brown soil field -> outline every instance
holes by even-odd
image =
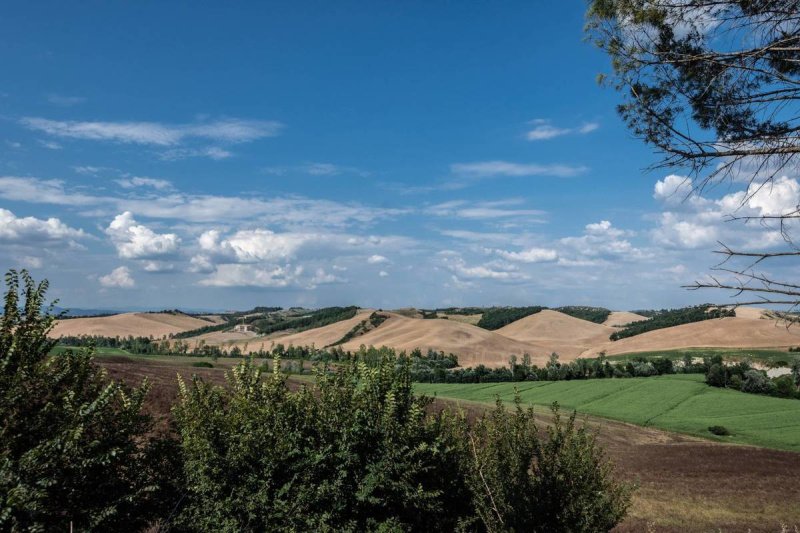
[[[603,324],[604,326],[617,327],[622,326],[630,323],[647,319],[647,317],[630,312],[624,311],[612,311],[609,316]]]
[[[721,444],[658,430],[603,419],[583,417],[587,422],[599,431],[599,440],[614,463],[619,477],[637,485],[629,515],[615,531],[622,533],[643,531],[666,532],[722,531],[727,532],[778,532],[783,524],[800,525],[800,454],[753,447]],[[115,356],[98,360],[113,379],[122,379],[135,386],[146,376],[152,385],[145,408],[160,419],[162,428],[166,428],[171,406],[177,398],[176,376],[179,372],[186,380],[194,373],[207,380],[224,386],[224,370],[232,364],[231,360],[218,361],[213,369],[191,368],[192,357],[185,364],[156,362]],[[479,416],[487,406],[479,404],[446,402],[437,399],[433,408],[462,408],[469,417]],[[307,382],[291,377],[288,382],[291,389]],[[544,425],[548,419],[544,414],[541,419]]]
[[[169,335],[214,324],[208,321],[181,314],[159,313],[124,313],[117,315],[98,317],[77,318],[57,321],[50,335],[52,337],[90,335],[113,337],[120,336],[138,336],[159,338]]]
[[[573,317],[556,311],[548,310],[543,310],[532,315],[525,317],[497,330],[496,333],[505,337],[522,342],[533,343],[546,347],[547,355],[555,351],[565,360],[572,360],[589,347],[608,340],[609,336],[615,331],[613,328]]]
[[[714,319],[656,330],[620,340],[601,343],[583,352],[583,356],[594,356],[603,350],[609,355],[637,352],[686,348],[783,348],[800,345],[800,328],[787,328],[786,324],[775,320],[752,318],[728,317],[729,318]]]
[[[549,354],[548,346],[534,342],[522,342],[466,323],[442,319],[423,319],[409,318],[393,313],[386,313],[391,317],[376,329],[343,345],[344,350],[357,350],[361,344],[378,347],[385,346],[409,352],[416,348],[426,351],[430,349],[458,354],[460,366],[471,366],[482,364],[490,367],[507,366],[510,355],[529,353],[536,364],[544,364]]]

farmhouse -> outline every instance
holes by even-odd
[[[238,324],[234,326],[233,331],[242,333],[249,332],[254,332],[255,330],[254,326],[251,324]]]

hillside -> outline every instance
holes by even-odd
[[[546,346],[533,342],[521,342],[504,336],[466,323],[443,319],[418,319],[405,317],[394,313],[387,313],[390,317],[376,329],[343,345],[344,350],[357,350],[361,344],[367,345],[392,347],[398,350],[410,351],[416,348],[426,351],[430,349],[458,354],[460,366],[471,366],[482,364],[490,367],[507,366],[510,355],[515,354],[519,356],[527,352],[532,356],[532,361],[537,364],[542,364],[547,361],[548,350]]]
[[[647,317],[635,313],[624,311],[612,311],[606,320],[603,325],[611,327],[616,327],[623,326],[630,323],[649,319]]]
[[[606,341],[614,329],[608,326],[603,325],[576,318],[557,311],[545,310],[514,322],[496,331],[500,335],[521,342],[535,343],[545,347],[548,354],[555,351],[565,360],[572,359],[591,346]]]
[[[603,351],[610,355],[634,352],[664,350],[697,347],[741,348],[763,348],[800,346],[800,328],[796,327],[787,328],[785,324],[776,320],[756,318],[744,318],[737,316],[703,321],[660,329],[616,341],[606,341],[586,350],[582,355],[587,356],[594,356]]]
[[[51,337],[91,335],[91,336],[124,337],[130,336],[159,338],[181,332],[195,329],[213,324],[212,322],[182,314],[164,313],[125,313],[110,316],[78,318],[57,321],[50,335]]]
[[[362,321],[369,318],[373,311],[372,309],[361,309],[354,317],[336,322],[332,324],[295,333],[278,332],[267,336],[259,336],[241,340],[233,339],[223,344],[230,347],[237,346],[243,349],[246,343],[249,350],[259,350],[262,346],[265,350],[278,343],[288,346],[292,345],[299,346],[314,346],[318,348],[322,348],[338,341],[352,329]],[[190,342],[198,338],[190,338]]]

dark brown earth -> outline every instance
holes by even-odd
[[[682,435],[596,418],[586,418],[588,422],[599,429],[599,440],[605,447],[621,478],[637,485],[629,517],[615,530],[621,532],[655,531],[662,532],[705,531],[744,532],[778,532],[785,525],[793,532],[795,524],[800,526],[800,454],[746,446],[720,444]],[[160,428],[167,428],[170,408],[177,398],[176,376],[180,373],[187,379],[194,373],[217,384],[225,384],[224,370],[230,367],[230,362],[215,363],[214,369],[192,368],[189,363],[157,362],[131,358],[119,357],[99,359],[100,364],[108,370],[110,376],[136,386],[145,376],[151,384],[147,405],[148,411],[158,418]],[[437,400],[434,408],[462,408],[471,417],[479,416],[487,406],[481,404],[453,403]],[[289,387],[298,387],[303,381],[290,377]]]

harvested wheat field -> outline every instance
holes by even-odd
[[[634,322],[645,320],[649,318],[635,313],[624,311],[613,311],[602,325],[613,327],[619,327]]]
[[[255,332],[216,331],[211,332],[185,339],[191,346],[201,341],[210,346],[217,346],[234,343],[242,341],[245,342],[258,336]]]
[[[544,310],[525,317],[497,330],[496,333],[517,341],[533,343],[544,347],[548,353],[556,352],[565,360],[572,360],[589,347],[608,340],[609,336],[615,331],[613,328],[573,317],[557,311]]]
[[[547,361],[548,347],[534,342],[522,342],[469,324],[443,319],[418,319],[405,317],[394,313],[385,313],[390,317],[376,329],[343,345],[344,350],[357,350],[361,344],[378,347],[385,346],[401,351],[410,351],[416,348],[426,351],[430,349],[458,355],[460,365],[467,366],[483,364],[489,367],[507,366],[511,354],[520,356],[526,353],[531,354],[533,363],[542,364]]]
[[[703,321],[656,330],[613,342],[609,341],[595,346],[585,351],[582,355],[592,357],[604,350],[608,355],[637,352],[690,348],[783,348],[800,345],[800,328],[787,328],[785,323],[777,320],[758,318],[741,318],[737,316]]]
[[[245,341],[226,343],[232,347],[237,346],[243,349],[246,343],[248,350],[258,351],[262,346],[266,350],[279,343],[285,346],[313,346],[317,348],[322,348],[337,342],[361,322],[368,319],[372,313],[373,309],[362,309],[352,318],[324,326],[294,333],[278,332],[268,336],[253,337]]]
[[[50,335],[54,338],[65,336],[77,336],[86,335],[90,336],[125,337],[129,336],[140,337],[152,337],[157,338],[214,324],[212,322],[182,314],[162,313],[124,313],[117,315],[98,317],[77,318],[57,321]]]

